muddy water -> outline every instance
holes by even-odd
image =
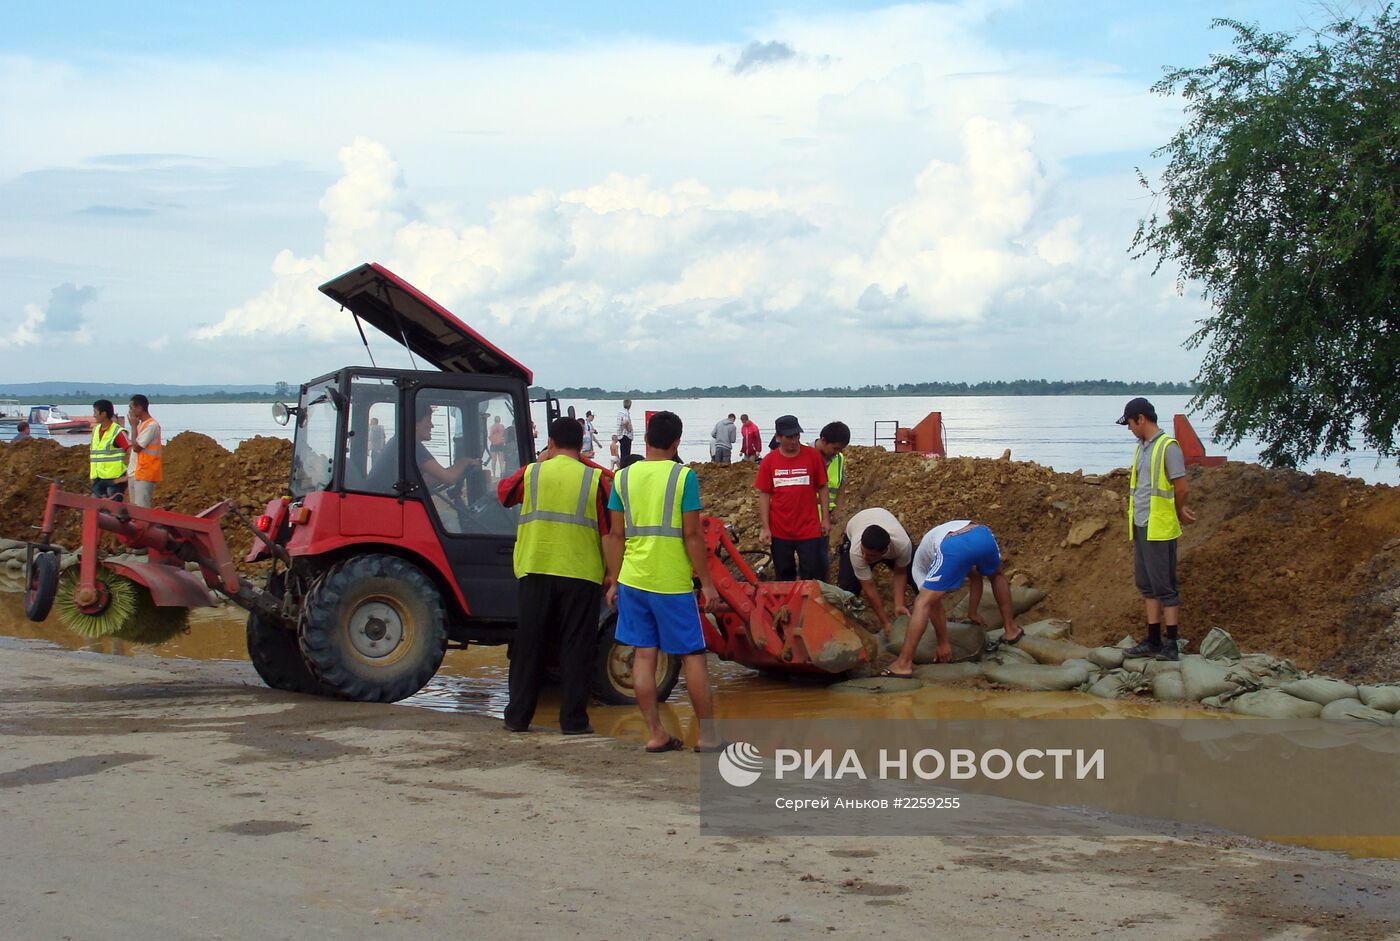
[[[817,682],[773,679],[711,658],[710,670],[719,717],[758,719],[880,718],[893,719],[981,719],[1192,718],[1207,721],[1235,721],[1236,716],[1156,703],[1104,700],[1079,693],[1011,692],[955,687],[926,687],[914,693],[878,695],[836,693]],[[43,641],[67,649],[117,655],[147,655],[204,660],[246,660],[243,616],[235,610],[211,609],[192,614],[192,631],[155,649],[108,638],[91,641],[70,632],[54,617],[39,625],[25,619],[19,594],[0,590],[0,635]],[[504,646],[449,651],[439,674],[419,693],[401,704],[442,711],[501,718],[506,703],[508,666]],[[1360,857],[1400,858],[1400,836],[1290,838],[1284,841]],[[599,734],[641,742],[646,729],[634,707],[590,706],[591,722]],[[695,741],[697,728],[682,682],[661,710],[666,728],[691,745]],[[538,725],[553,726],[558,701],[547,688],[537,712]]]

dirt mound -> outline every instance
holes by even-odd
[[[1353,678],[1394,677],[1400,670],[1400,490],[1324,473],[1308,475],[1244,464],[1190,470],[1191,501],[1199,520],[1182,535],[1179,572],[1183,591],[1183,634],[1197,642],[1211,626],[1228,629],[1245,650],[1269,652]],[[1109,643],[1142,630],[1142,603],[1133,585],[1131,546],[1125,535],[1127,471],[1099,476],[1060,473],[1033,463],[974,458],[928,459],[864,447],[848,449],[847,479],[836,515],[832,544],[838,546],[845,519],[862,508],[881,505],[896,515],[916,540],[933,525],[968,517],[993,528],[1011,574],[1049,592],[1035,616],[1072,618],[1075,640],[1086,644]],[[696,464],[706,508],[736,526],[743,548],[757,547],[758,524],[752,465],[713,466]]]
[[[231,453],[212,438],[196,432],[182,432],[163,446],[163,481],[155,486],[155,506],[183,513],[196,514],[225,499],[233,499],[243,513],[256,517],[269,500],[286,493],[291,443],[279,438],[257,437],[244,441]],[[86,494],[88,487],[88,447],[84,445],[64,446],[50,440],[38,439],[0,447],[0,538],[33,539],[46,502],[49,482],[40,477],[60,478],[64,490]],[[252,537],[243,525],[231,516],[222,525],[236,558],[247,552]],[[54,538],[58,544],[70,547],[78,546],[80,515],[66,510]]]

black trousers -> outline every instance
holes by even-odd
[[[855,567],[851,565],[851,536],[842,536],[841,541],[841,558],[836,560],[836,587],[855,595],[861,594],[861,580],[855,576]],[[906,566],[899,566],[887,559],[880,559],[870,565],[872,575],[879,566],[884,566],[891,571],[909,571]],[[903,598],[896,598],[895,603],[903,601]]]
[[[624,459],[631,455],[633,438],[629,436],[623,436],[619,438],[619,463]]]
[[[560,727],[566,731],[582,730],[589,725],[587,707],[596,650],[602,586],[592,582],[552,575],[529,574],[519,579],[519,622],[512,642],[509,669],[509,700],[504,717],[506,725],[519,729],[527,727],[534,717],[547,664],[557,655],[560,675]]]
[[[772,537],[771,553],[776,581],[786,581],[816,579],[826,580],[828,574],[826,568],[826,536],[802,540],[790,540]]]

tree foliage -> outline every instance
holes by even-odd
[[[1179,266],[1178,290],[1197,281],[1213,309],[1187,344],[1205,348],[1195,403],[1218,420],[1215,437],[1232,446],[1249,433],[1264,442],[1264,460],[1292,467],[1312,457],[1351,450],[1356,436],[1386,457],[1396,457],[1400,404],[1400,46],[1400,17],[1389,3],[1368,20],[1340,19],[1308,37],[1273,33],[1229,19],[1214,23],[1233,31],[1233,52],[1214,56],[1206,66],[1169,70],[1153,91],[1184,97],[1187,122],[1154,156],[1168,157],[1151,214],[1139,224],[1132,250]]]

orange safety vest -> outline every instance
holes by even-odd
[[[162,446],[160,429],[157,423],[156,436],[151,445],[143,446],[142,450],[136,453],[136,463],[134,475],[134,480],[141,481],[158,482],[163,480],[162,461]],[[138,435],[148,424],[153,423],[154,419],[149,418],[142,422],[137,430]]]

